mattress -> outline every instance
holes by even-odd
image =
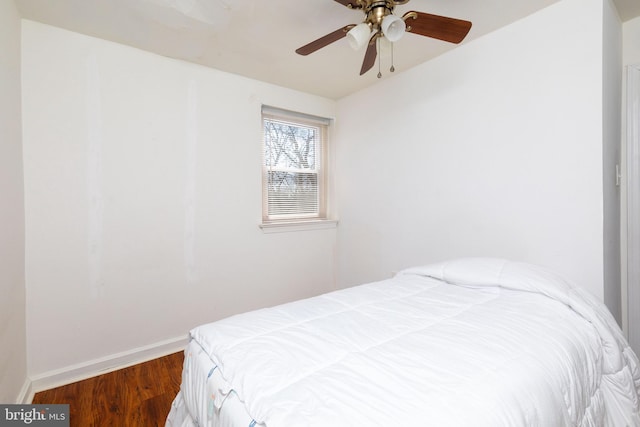
[[[478,426],[612,426],[640,426],[639,404],[640,376],[637,359],[606,307],[588,293],[551,272],[540,267],[498,259],[460,259],[406,270],[391,279],[367,284],[287,304],[235,316],[192,329],[186,351],[182,385],[167,420],[167,426],[387,426],[391,425]]]

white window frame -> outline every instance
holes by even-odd
[[[265,231],[278,231],[301,230],[316,228],[335,227],[335,221],[328,220],[327,209],[327,194],[328,146],[330,119],[310,115],[263,105],[261,122],[263,131],[263,138],[261,146],[263,151],[262,164],[262,219],[261,228]],[[314,214],[304,213],[296,213],[280,215],[269,215],[269,172],[275,170],[268,165],[265,157],[267,140],[265,132],[267,120],[306,127],[314,127],[318,133],[317,143],[320,153],[315,160],[316,164],[318,209]],[[298,173],[303,171],[291,169],[291,172]],[[309,168],[304,171],[309,173]]]

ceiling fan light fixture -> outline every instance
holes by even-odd
[[[384,35],[390,42],[395,42],[401,39],[404,34],[406,29],[406,25],[404,20],[392,14],[389,14],[384,17],[381,24],[381,28]]]
[[[349,30],[346,37],[349,44],[352,49],[358,50],[364,46],[369,40],[371,33],[371,29],[367,23],[363,22],[355,26]]]

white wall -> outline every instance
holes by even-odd
[[[258,226],[261,219],[261,134],[260,108],[262,103],[322,116],[334,117],[335,102],[152,54],[29,21],[23,21],[23,95],[29,372],[34,377],[50,375],[141,347],[184,337],[191,327],[244,311],[321,293],[333,289],[335,229],[287,233],[263,234]]]
[[[640,16],[631,20],[627,21],[623,24],[623,63],[626,65],[636,64],[640,63]]]
[[[387,80],[338,102],[338,151],[340,231],[338,237],[338,286],[345,286],[386,277],[401,268],[461,256],[497,256],[545,265],[582,285],[599,298],[603,298],[603,60],[602,56],[603,8],[601,0],[564,0],[509,26]]]
[[[0,403],[16,403],[21,400],[27,376],[26,363],[25,297],[24,218],[22,151],[20,76],[20,17],[13,1],[0,1],[0,8],[0,350]]]

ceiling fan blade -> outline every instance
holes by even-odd
[[[403,17],[406,23],[407,27],[406,31],[416,34],[441,40],[453,43],[459,43],[465,38],[472,26],[472,22],[421,12],[411,11],[406,13]]]
[[[371,69],[375,64],[377,56],[377,39],[379,36],[378,32],[371,37],[371,38],[368,44],[363,63],[361,68],[360,75],[362,75]]]
[[[337,2],[351,9],[361,9],[362,7],[363,6],[356,1],[354,0],[334,0]]]
[[[345,37],[347,33],[354,25],[348,25],[341,28],[320,38],[309,43],[297,49],[296,53],[306,56],[332,43]]]

